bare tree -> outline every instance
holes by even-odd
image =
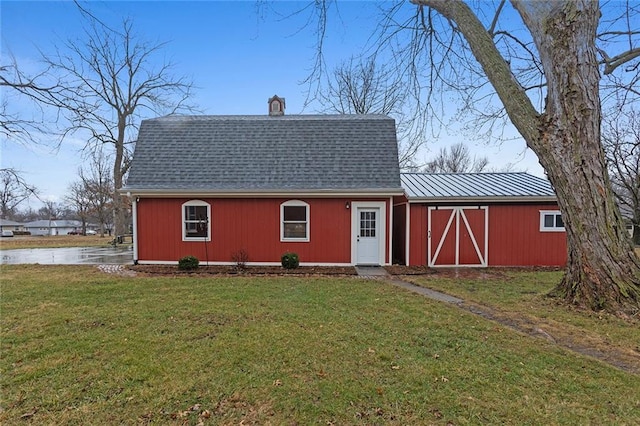
[[[43,200],[43,207],[39,208],[38,214],[42,217],[51,220],[55,220],[63,218],[64,206],[61,204],[53,200]]]
[[[327,80],[325,89],[318,93],[318,99],[326,111],[342,114],[381,114],[388,115],[396,120],[398,132],[398,146],[399,162],[401,169],[417,168],[415,158],[418,151],[425,141],[422,130],[416,120],[415,115],[409,114],[405,111],[409,106],[409,94],[405,85],[400,81],[394,80],[394,74],[381,65],[377,64],[375,55],[365,60],[358,60],[354,58],[337,66]]]
[[[80,171],[80,178],[84,187],[88,194],[88,199],[91,213],[97,220],[100,225],[100,235],[104,237],[105,229],[110,229],[113,205],[113,180],[110,175],[108,168],[106,159],[101,155],[93,155],[91,165],[89,171]]]
[[[63,137],[76,133],[88,137],[85,149],[91,152],[108,146],[113,152],[112,176],[113,180],[113,207],[114,223],[117,233],[125,233],[126,203],[119,191],[128,170],[138,124],[145,115],[160,115],[192,110],[187,102],[192,90],[192,82],[185,77],[177,77],[172,74],[174,64],[160,59],[160,65],[154,65],[167,43],[149,43],[136,37],[131,20],[124,19],[120,29],[110,28],[84,8],[77,3],[85,22],[84,38],[80,40],[70,40],[56,47],[55,53],[42,58],[50,81],[55,81],[55,90],[39,91],[28,86],[22,89],[24,93],[36,99],[39,104],[52,107],[60,111],[64,119],[58,123]]]
[[[48,79],[49,69],[44,70],[33,76],[29,76],[19,69],[17,62],[14,56],[10,54],[1,56],[4,63],[0,63],[0,93],[2,94],[0,104],[0,135],[4,136],[9,140],[20,143],[41,143],[35,135],[52,131],[45,123],[45,108],[60,90],[56,82]],[[19,97],[24,94],[34,105],[34,111],[40,111],[39,119],[36,114],[27,118],[11,108],[9,103],[13,96]]]
[[[89,220],[94,220],[98,222],[100,226],[100,234],[104,237],[105,230],[110,228],[113,204],[113,182],[111,175],[108,158],[103,155],[102,151],[96,151],[93,154],[87,167],[81,167],[78,171],[78,180],[73,182],[69,188],[69,195],[65,198],[73,207],[77,215],[83,223],[83,231],[86,231],[86,225]]]
[[[422,171],[432,173],[477,173],[485,171],[489,163],[488,157],[472,157],[468,148],[464,143],[460,142],[446,147],[441,148],[437,155],[430,162],[429,160]]]
[[[631,220],[634,225],[634,240],[636,244],[640,244],[640,113],[632,108],[621,113],[608,117],[604,120],[602,138],[615,196],[619,204],[632,214]]]
[[[0,170],[0,210],[1,218],[6,219],[10,217],[15,213],[18,206],[32,196],[37,196],[37,189],[27,183],[18,171],[10,168],[4,168]]]
[[[68,194],[65,198],[66,201],[82,223],[82,232],[86,233],[87,224],[90,217],[90,200],[89,202],[90,194],[82,181],[75,181],[70,184],[68,188]]]
[[[565,226],[568,244],[568,256],[565,274],[553,293],[570,303],[596,310],[606,309],[612,312],[638,314],[640,310],[640,259],[636,256],[614,199],[601,140],[601,102],[620,105],[638,100],[637,84],[640,76],[640,6],[632,2],[599,2],[584,0],[468,2],[460,0],[411,0],[411,8],[405,3],[394,3],[384,13],[380,27],[382,31],[374,50],[380,54],[385,48],[394,65],[423,107],[420,113],[434,121],[438,115],[436,104],[442,105],[448,101],[447,93],[456,93],[461,101],[460,111],[473,115],[477,135],[490,135],[499,131],[499,122],[510,122],[538,157],[556,191]],[[318,15],[319,37],[323,38],[331,2],[322,0]]]

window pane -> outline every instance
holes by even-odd
[[[185,217],[187,221],[207,221],[207,206],[185,206]]]
[[[360,212],[360,237],[375,237],[376,225],[376,212]]]
[[[184,207],[185,221],[184,225],[185,229],[185,238],[204,238],[208,237],[209,219],[207,213],[207,206],[202,206],[190,205]]]
[[[284,231],[284,238],[307,238],[306,231],[306,223],[285,223],[283,231]]]
[[[284,206],[284,222],[293,221],[306,221],[306,206]]]
[[[554,226],[554,215],[550,214],[545,214],[544,217],[544,227],[547,228],[553,228]]]
[[[562,218],[563,217],[559,214],[557,215],[556,216],[556,222],[555,226],[559,228],[564,228],[564,224]]]
[[[185,222],[186,232],[186,238],[208,237],[208,224],[205,222]]]

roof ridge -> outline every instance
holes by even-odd
[[[314,120],[323,119],[332,120],[339,119],[344,120],[353,119],[357,120],[378,119],[386,119],[393,120],[393,118],[384,114],[289,114],[278,116],[272,116],[261,114],[238,114],[234,115],[228,114],[196,114],[192,115],[184,114],[170,114],[168,115],[144,119],[143,121],[165,121],[192,120],[196,121],[217,120],[249,119],[270,120],[302,120],[307,119]]]

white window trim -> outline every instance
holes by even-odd
[[[303,201],[299,200],[291,200],[281,203],[280,208],[280,242],[310,242],[310,208],[309,204]],[[284,208],[288,206],[302,206],[306,207],[306,238],[285,238],[284,233]]]
[[[186,202],[181,205],[181,215],[182,241],[189,242],[194,242],[211,241],[211,225],[212,221],[211,216],[211,205],[205,201],[199,200],[191,200]],[[186,233],[186,229],[185,222],[186,224],[185,209],[188,206],[206,206],[207,210],[207,237],[187,237]]]
[[[555,225],[556,219],[555,221],[555,216],[562,214],[559,210],[540,210],[540,229],[539,227],[540,232],[565,232],[565,227],[556,227]],[[546,215],[554,215],[554,226],[552,227],[546,227],[544,221]]]

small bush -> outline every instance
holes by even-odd
[[[231,254],[231,259],[235,264],[236,268],[242,270],[246,268],[246,264],[249,260],[249,257],[247,252],[245,249],[241,249]]]
[[[298,267],[299,265],[299,258],[297,254],[295,253],[287,252],[282,255],[281,259],[281,263],[284,268],[289,269],[294,269]]]
[[[194,270],[198,268],[199,266],[199,261],[196,257],[192,256],[185,256],[178,261],[178,269],[183,270]]]

